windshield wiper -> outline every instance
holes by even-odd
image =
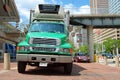
[[[41,32],[37,30],[35,31],[30,31],[33,32]]]
[[[52,30],[47,31],[49,32],[56,33],[56,31]]]
[[[52,30],[54,31],[51,30],[47,32],[55,33],[59,33],[61,32],[57,31]]]

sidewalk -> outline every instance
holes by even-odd
[[[17,68],[16,69],[6,70],[0,70],[0,80],[120,80],[120,68],[112,67],[105,65],[94,63],[78,63],[74,62],[73,64],[73,68],[72,73],[71,75],[65,75],[63,69],[64,68],[56,68],[58,67],[54,68],[35,68],[27,66],[26,71],[26,73],[22,74],[18,73]]]
[[[10,66],[11,69],[17,67],[17,62],[12,62],[11,61]],[[0,71],[3,70],[4,70],[4,62],[0,62]]]

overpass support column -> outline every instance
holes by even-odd
[[[88,45],[88,53],[90,56],[91,62],[95,61],[94,60],[94,48],[93,35],[93,26],[87,26],[87,33]]]

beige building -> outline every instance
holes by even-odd
[[[108,0],[90,0],[90,6],[92,15],[93,14],[107,14],[108,12]]]
[[[115,28],[117,29],[115,29],[111,28],[109,29],[94,29],[93,33],[94,43],[100,43],[104,42],[107,38],[118,39],[120,39],[120,29]]]
[[[115,28],[117,29],[115,29],[112,28],[108,29],[94,29],[93,34],[94,43],[99,43],[103,44],[104,41],[109,38],[116,39],[120,39],[120,29]],[[117,54],[119,54],[120,53],[120,49],[116,48]],[[105,47],[106,46],[102,45],[102,51],[105,51]],[[113,53],[116,53],[114,50]]]

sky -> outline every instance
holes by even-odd
[[[64,10],[69,10],[71,14],[89,14],[90,12],[90,1],[88,0],[15,0],[16,5],[20,16],[20,23],[28,23],[29,21],[29,12],[32,8],[33,10],[37,4],[57,4],[61,5],[66,9]]]

